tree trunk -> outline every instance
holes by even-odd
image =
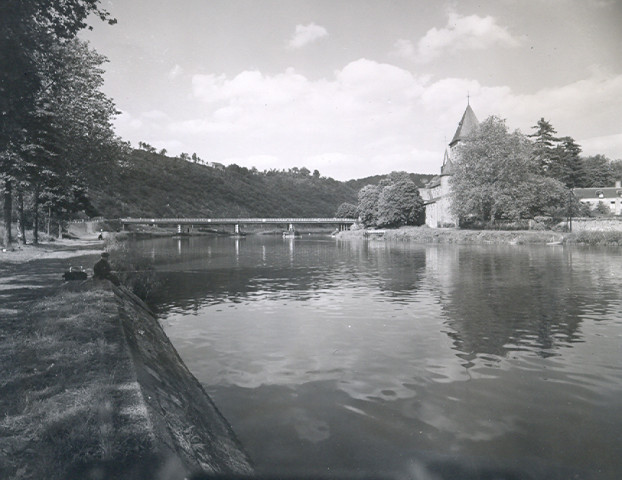
[[[4,225],[4,236],[3,240],[4,246],[8,248],[12,241],[11,229],[12,227],[12,186],[10,180],[6,179],[5,182],[3,199],[4,199],[3,217]]]
[[[35,184],[34,199],[34,204],[33,235],[33,244],[39,244],[39,235],[38,237],[39,229],[39,187],[38,183]]]
[[[50,236],[50,232],[51,216],[51,207],[48,207],[47,227],[47,233],[48,237]]]
[[[18,219],[18,237],[22,244],[26,245],[27,241],[26,240],[25,227],[24,204],[23,193],[20,186],[17,192],[17,197]]]
[[[62,239],[62,224],[59,220],[58,225],[58,238],[61,239]]]

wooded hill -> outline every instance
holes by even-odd
[[[209,166],[142,150],[132,150],[123,160],[112,163],[88,166],[84,176],[92,206],[97,214],[109,218],[128,216],[137,217],[191,217],[195,216],[230,217],[252,216],[263,217],[294,216],[333,216],[341,203],[346,202],[356,204],[358,191],[364,185],[378,183],[385,176],[378,176],[344,182],[320,176],[318,172],[311,174],[306,168],[263,172],[234,165],[226,166]],[[429,179],[430,175],[412,175],[418,185]]]

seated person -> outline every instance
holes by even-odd
[[[119,279],[113,274],[109,261],[108,263],[109,253],[104,251],[101,255],[101,259],[93,266],[94,273],[93,277],[96,279],[107,279],[111,281],[114,285],[119,285]]]

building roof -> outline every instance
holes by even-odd
[[[457,129],[452,140],[449,144],[450,148],[454,146],[460,141],[475,131],[479,125],[479,122],[469,104],[467,107],[460,121]]]
[[[573,192],[576,197],[581,200],[586,199],[584,200],[590,199],[594,200],[611,199],[622,197],[622,187],[591,187],[589,188],[577,188],[573,189]]]

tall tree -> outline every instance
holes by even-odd
[[[3,0],[0,5],[0,187],[3,191],[5,236],[3,240],[6,246],[11,242],[12,198],[15,183],[24,180],[19,175],[25,170],[18,164],[23,160],[22,155],[23,145],[28,142],[24,135],[36,109],[37,100],[42,89],[46,88],[40,68],[40,59],[54,54],[48,48],[54,44],[63,42],[74,37],[80,29],[86,27],[86,18],[93,13],[110,23],[116,22],[100,6],[100,0]]]
[[[544,212],[552,206],[564,200],[564,184],[554,179],[544,177],[532,153],[533,146],[529,140],[519,132],[510,133],[503,119],[492,116],[481,123],[479,130],[458,147],[457,159],[454,163],[454,174],[451,179],[452,193],[452,211],[462,220],[473,216],[480,220],[493,223],[499,219],[516,220],[522,218],[529,218]]]
[[[557,148],[557,157],[559,160],[559,175],[551,175],[562,182],[569,188],[581,187],[585,182],[585,171],[583,161],[580,156],[581,148],[572,137],[567,136],[560,139],[561,144]]]
[[[551,123],[542,118],[531,128],[536,131],[528,136],[534,139],[533,157],[544,173],[548,171],[551,167],[555,159],[555,147],[559,139],[553,135],[557,133],[551,124]]]

